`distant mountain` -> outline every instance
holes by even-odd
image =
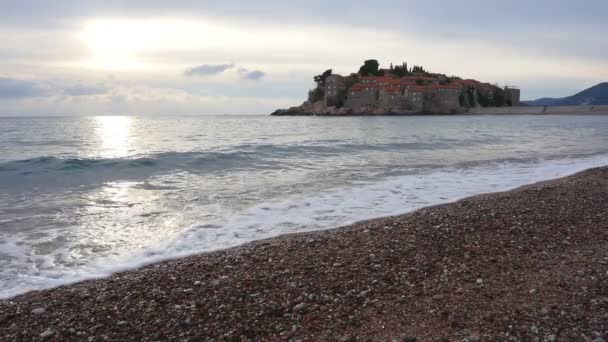
[[[543,98],[531,101],[524,101],[525,104],[533,106],[565,106],[588,105],[608,105],[608,82],[604,82],[571,96],[562,98]]]

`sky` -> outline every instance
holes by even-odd
[[[522,88],[522,99],[568,96],[608,79],[608,22],[604,19],[608,9],[607,0],[585,0],[437,1],[378,0],[372,1],[313,0],[301,1],[279,0],[258,1],[242,0],[171,0],[122,1],[112,0],[0,0],[0,116],[79,115],[166,115],[267,114],[274,110],[301,104],[314,84],[313,77],[330,68],[336,73],[356,72],[365,59],[376,59],[384,66],[403,63],[422,65],[430,71]]]

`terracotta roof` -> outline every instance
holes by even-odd
[[[390,82],[394,80],[392,77],[386,76],[368,76],[364,77],[361,77],[360,80],[362,81],[367,80],[372,81],[378,83],[386,83]]]
[[[416,84],[415,80],[411,79],[405,79],[401,78],[403,79],[395,80],[390,84],[407,85],[416,85]]]
[[[405,76],[401,78],[403,79],[401,80],[409,80],[418,81],[416,80],[425,81],[431,81],[436,82],[440,81],[436,78],[432,77],[414,76]]]
[[[461,87],[457,85],[451,85],[447,84],[449,85],[430,85],[426,88],[437,90],[435,89],[443,89],[460,90],[461,88]]]
[[[426,88],[428,87],[420,86],[411,86],[409,89],[410,92],[423,92],[428,89]]]
[[[386,87],[382,87],[382,90],[390,94],[399,94],[401,93],[401,89],[399,87],[391,86],[384,86]]]
[[[451,82],[453,83],[465,85],[475,85],[479,84],[479,82],[475,80],[470,80],[472,79],[465,80],[453,79]]]
[[[375,84],[356,83],[352,85],[350,89],[352,91],[359,91],[363,90],[367,88],[378,88],[379,86]]]

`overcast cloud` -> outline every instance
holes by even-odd
[[[201,65],[193,68],[187,69],[184,73],[185,76],[205,76],[221,74],[225,71],[234,67],[234,64],[230,64],[210,65],[204,64],[206,65]]]
[[[364,59],[376,58],[384,65],[403,62],[423,65],[430,70],[495,83],[521,86],[523,99],[568,95],[608,79],[608,25],[605,20],[608,4],[605,0],[564,1],[554,0],[488,2],[479,0],[447,1],[434,0],[420,1],[379,0],[373,1],[269,0],[262,2],[239,0],[210,1],[180,0],[167,1],[71,0],[3,0],[0,6],[0,115],[49,114],[84,114],[114,110],[123,114],[147,114],[174,107],[187,114],[266,113],[273,108],[301,103],[312,85],[312,77],[328,68],[341,73],[355,71]]]

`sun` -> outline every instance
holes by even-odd
[[[172,52],[178,51],[216,48],[225,44],[228,39],[234,39],[238,33],[223,26],[208,20],[196,21],[181,19],[154,18],[148,19],[131,19],[105,18],[88,21],[79,35],[80,39],[90,51],[91,55],[87,65],[96,69],[113,70],[136,70],[150,67],[140,55],[156,55],[166,51]]]

